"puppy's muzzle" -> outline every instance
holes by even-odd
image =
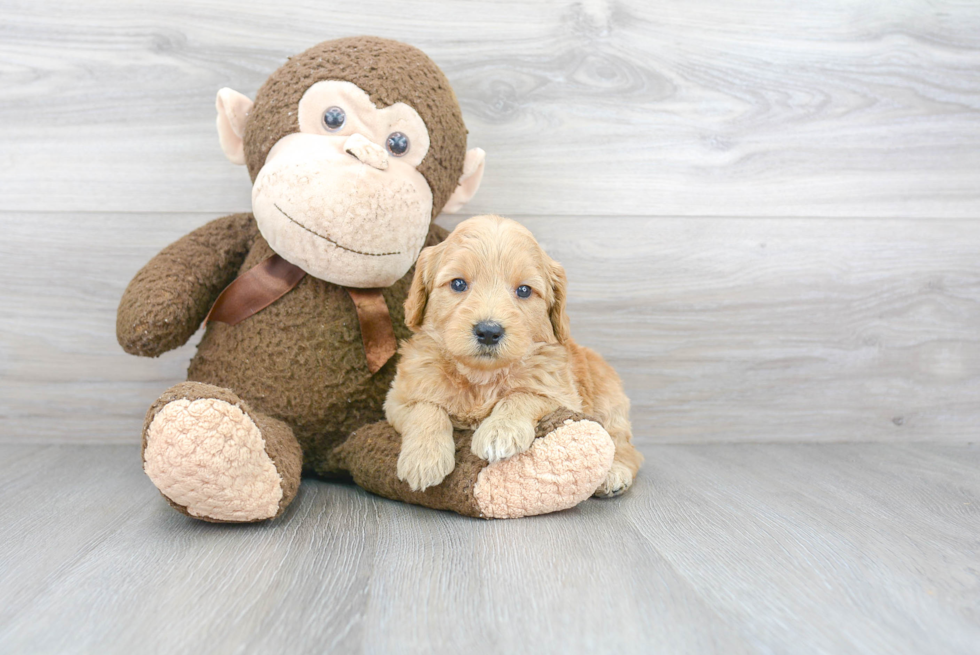
[[[505,332],[504,328],[498,323],[491,321],[482,321],[473,326],[473,333],[479,343],[484,346],[496,346],[504,336]]]

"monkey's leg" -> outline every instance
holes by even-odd
[[[470,449],[472,431],[456,431],[456,467],[439,485],[417,492],[397,478],[396,468],[401,442],[401,436],[386,422],[375,423],[358,430],[334,451],[336,467],[349,473],[359,486],[380,496],[436,509],[451,510],[464,515],[485,518],[514,518],[554,512],[572,507],[590,497],[609,472],[613,460],[614,446],[609,434],[597,423],[579,414],[560,409],[541,421],[536,428],[536,438],[528,450],[510,458],[491,464],[473,454]]]
[[[302,451],[289,426],[282,422],[252,410],[230,390],[198,382],[183,382],[169,389],[149,408],[144,425],[142,443],[143,469],[171,505],[184,514],[211,522],[251,522],[274,518],[283,512],[298,491],[302,466]]]

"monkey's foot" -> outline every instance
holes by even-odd
[[[470,451],[471,431],[456,431],[456,468],[438,485],[421,492],[413,491],[396,477],[395,469],[400,447],[400,435],[385,422],[374,424],[357,431],[335,451],[337,467],[350,473],[356,483],[369,491],[388,498],[483,518],[514,518],[554,512],[570,508],[590,497],[605,479],[612,465],[615,447],[610,436],[599,424],[580,415],[563,409],[541,420],[536,429],[536,438],[528,450],[507,459],[490,464]]]
[[[528,450],[507,459],[487,465],[479,474],[473,492],[483,516],[490,518],[513,518],[555,512],[575,506],[592,495],[605,478],[612,464],[615,449],[611,438],[598,423],[565,412],[545,419],[537,428],[538,436]]]
[[[148,411],[143,434],[143,459],[145,472],[172,506],[190,516],[213,522],[251,522],[273,518],[281,513],[298,491],[302,457],[301,451],[289,427],[279,421],[252,411],[229,390],[199,383],[188,382],[177,385],[166,392]]]

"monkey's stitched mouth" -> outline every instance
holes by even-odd
[[[402,254],[401,251],[382,253],[372,253],[360,251],[344,246],[328,236],[319,233],[311,229],[305,225],[294,219],[284,212],[277,204],[273,203],[273,206],[285,217],[290,221],[313,235],[325,240],[337,247],[353,253],[368,256],[376,256],[376,257]]]

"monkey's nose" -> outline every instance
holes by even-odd
[[[346,140],[344,146],[344,151],[353,156],[364,164],[371,166],[379,170],[386,170],[388,166],[388,154],[385,149],[369,140],[362,135],[355,133]]]
[[[498,323],[491,321],[482,321],[474,326],[473,332],[478,342],[483,345],[490,346],[498,345],[497,344],[503,336],[505,331],[503,327]]]

